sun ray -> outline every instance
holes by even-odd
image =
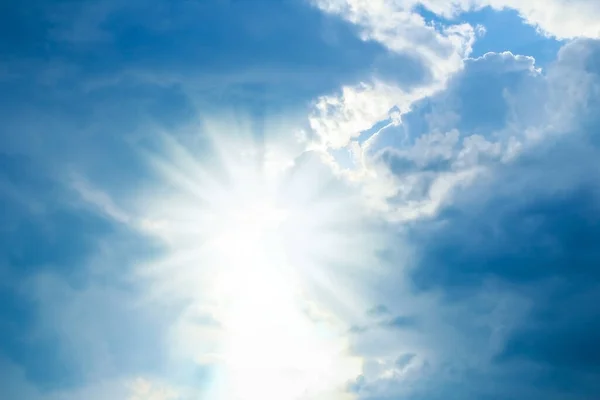
[[[162,296],[171,291],[174,298],[187,298],[193,304],[211,310],[221,333],[215,336],[213,324],[208,329],[213,333],[199,336],[197,340],[216,339],[215,345],[189,343],[189,349],[211,348],[210,354],[194,354],[194,360],[211,359],[219,373],[212,386],[211,400],[271,400],[336,399],[343,395],[346,382],[360,373],[360,361],[349,354],[345,327],[315,321],[306,311],[308,303],[349,316],[360,308],[357,294],[343,288],[349,281],[343,277],[370,264],[368,260],[377,239],[364,226],[359,197],[353,196],[322,167],[314,156],[303,154],[288,156],[289,161],[267,165],[268,141],[255,142],[247,132],[227,140],[212,136],[212,156],[204,160],[195,156],[191,146],[183,146],[172,138],[163,139],[161,155],[147,156],[167,188],[144,200],[147,220],[155,221],[154,233],[169,243],[170,255],[163,260],[144,268],[143,275],[155,280]],[[185,328],[188,333],[197,330]]]

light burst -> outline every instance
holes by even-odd
[[[148,159],[163,179],[162,190],[147,195],[140,201],[145,213],[145,228],[168,243],[169,251],[165,258],[141,270],[144,276],[153,278],[155,296],[184,300],[190,305],[179,326],[173,329],[173,341],[181,354],[187,354],[198,363],[211,365],[219,372],[210,386],[209,397],[216,400],[284,400],[345,398],[344,390],[348,381],[360,374],[360,360],[349,355],[344,325],[361,306],[357,290],[350,285],[352,276],[369,265],[378,238],[364,224],[361,200],[345,188],[314,155],[303,153],[292,156],[267,141],[258,142],[249,135],[226,136],[212,138],[209,152],[205,142],[196,154],[191,145],[186,146],[165,135],[159,153],[146,153]],[[210,315],[211,324],[202,323],[198,317]]]

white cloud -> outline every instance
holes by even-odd
[[[600,3],[594,0],[531,0],[527,1],[515,0],[453,0],[449,1],[441,0],[400,0],[401,3],[408,5],[422,4],[434,13],[450,18],[455,17],[463,12],[480,9],[487,6],[492,7],[497,10],[508,8],[516,10],[527,23],[537,26],[543,33],[562,39],[567,39],[579,37],[600,38]]]
[[[333,95],[323,96],[319,98],[312,113],[309,117],[310,126],[319,138],[323,147],[335,149],[347,146],[352,139],[358,136],[361,132],[370,128],[376,122],[386,118],[393,107],[397,107],[403,112],[408,111],[411,104],[415,101],[424,97],[433,91],[426,89],[407,92],[396,86],[379,81],[371,83],[362,83],[355,86],[343,87],[340,95]]]
[[[312,3],[324,11],[339,16],[357,25],[361,30],[362,39],[380,42],[391,52],[410,56],[421,61],[420,65],[428,79],[411,87],[392,80],[375,79],[352,86],[343,87],[341,93],[319,97],[309,117],[310,126],[317,137],[318,147],[336,170],[363,186],[363,191],[373,209],[397,215],[394,219],[413,218],[418,215],[431,214],[436,208],[441,199],[455,184],[469,179],[473,172],[462,172],[439,177],[430,183],[427,196],[430,200],[426,203],[410,201],[407,209],[405,205],[393,205],[400,197],[410,196],[405,187],[414,178],[423,183],[422,179],[414,176],[401,182],[382,165],[376,165],[369,154],[372,143],[376,142],[379,130],[358,141],[358,137],[377,123],[387,124],[383,129],[401,124],[402,118],[416,102],[433,95],[444,88],[449,78],[463,68],[464,60],[470,53],[476,34],[474,28],[467,24],[445,26],[430,24],[413,9],[414,3],[408,2],[382,0],[372,1],[350,0],[317,0]],[[350,170],[341,167],[328,151],[347,147],[353,156],[357,167]]]
[[[372,40],[381,43],[391,52],[405,55],[418,60],[428,79],[412,88],[394,81],[377,79],[343,87],[341,93],[323,96],[317,100],[314,111],[310,115],[310,125],[325,146],[335,148],[346,146],[350,140],[379,121],[386,118],[393,107],[397,107],[400,115],[408,111],[412,103],[428,96],[443,88],[448,77],[462,68],[464,58],[470,54],[475,35],[474,28],[467,24],[447,26],[436,26],[429,24],[418,14],[401,2],[382,0],[371,1],[351,0],[316,0],[312,2],[323,11],[337,15],[359,26],[363,40]],[[398,68],[404,67],[399,63]]]
[[[408,2],[385,0],[314,0],[313,3],[326,12],[337,14],[351,22],[361,27],[363,40],[376,40],[394,52],[413,54],[425,60],[427,65],[432,71],[433,75],[436,80],[444,79],[448,74],[460,68],[462,63],[462,58],[470,52],[470,48],[474,39],[474,30],[469,24],[454,25],[446,27],[428,24],[422,16],[413,10],[414,3]]]
[[[532,1],[506,0],[481,0],[475,3],[481,6],[489,5],[497,9],[501,9],[505,7],[517,10],[524,19],[529,23],[537,26],[541,30],[547,34],[562,39],[566,39],[579,37],[600,38],[600,3],[593,0],[536,0]]]
[[[485,70],[497,73],[504,73],[524,71],[528,71],[534,74],[540,73],[541,69],[535,67],[535,59],[530,56],[514,54],[509,51],[505,51],[500,53],[489,52],[479,57],[469,59],[472,72]]]

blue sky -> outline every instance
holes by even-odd
[[[599,149],[600,61],[600,3],[583,0],[449,0],[203,0],[142,2],[106,0],[8,2],[0,10],[0,399],[13,400],[365,400],[596,399],[600,390],[600,271]]]

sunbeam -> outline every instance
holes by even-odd
[[[207,340],[207,334],[187,335],[184,341],[199,363],[208,363],[218,371],[208,390],[212,400],[280,400],[345,398],[347,382],[360,374],[361,361],[350,355],[346,336],[347,324],[360,306],[359,293],[345,284],[354,271],[367,265],[376,239],[363,224],[358,199],[343,192],[343,188],[310,153],[291,156],[265,142],[258,149],[248,134],[245,140],[212,141],[215,157],[208,162],[201,162],[189,148],[166,136],[160,155],[147,154],[149,161],[161,175],[168,190],[145,198],[146,227],[169,243],[170,256],[143,269],[143,275],[152,277],[160,294],[186,300],[218,322],[218,333]],[[309,304],[318,308],[324,317],[308,312]],[[202,323],[188,320],[185,324],[199,325],[197,331],[203,331]],[[272,154],[278,157],[278,163],[268,162]]]

